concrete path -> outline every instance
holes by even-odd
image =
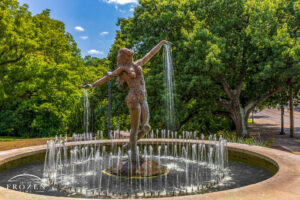
[[[281,125],[281,119],[280,110],[272,109],[265,109],[262,111],[254,114],[254,124],[250,124],[250,132],[257,132],[260,134],[260,138],[265,141],[272,139],[274,142],[272,146],[274,148],[283,149],[300,155],[300,112],[295,110],[294,114],[294,118],[295,124],[294,122],[295,131],[294,138],[290,138],[290,130],[289,111],[285,110],[284,121],[285,135],[280,135]]]

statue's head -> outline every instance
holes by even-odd
[[[118,65],[124,65],[132,62],[133,57],[134,53],[133,51],[127,48],[123,48],[118,51],[117,62]]]

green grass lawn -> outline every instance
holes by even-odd
[[[0,136],[0,141],[11,141],[24,139],[26,138],[19,137],[5,136]]]

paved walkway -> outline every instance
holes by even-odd
[[[294,122],[295,131],[294,138],[290,138],[290,130],[289,111],[285,110],[284,121],[285,135],[280,135],[281,125],[281,119],[280,110],[272,109],[265,109],[258,113],[254,114],[254,124],[250,124],[250,133],[259,133],[261,139],[265,141],[270,139],[274,140],[272,147],[275,148],[284,150],[292,152],[300,155],[300,112],[295,110],[294,115]]]

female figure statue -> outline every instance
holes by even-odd
[[[135,62],[133,61],[133,57],[134,53],[132,50],[125,48],[120,49],[118,53],[117,60],[117,69],[112,72],[108,72],[107,75],[92,84],[85,85],[90,88],[100,85],[113,78],[113,77],[117,77],[117,81],[119,85],[123,88],[127,86],[129,87],[129,92],[125,100],[126,103],[129,109],[130,115],[131,130],[130,137],[130,142],[124,145],[122,148],[126,150],[131,149],[131,160],[135,161],[137,157],[136,146],[137,148],[137,140],[141,138],[145,135],[151,130],[151,126],[149,124],[149,113],[147,101],[147,94],[143,75],[143,71],[142,66],[148,62],[160,49],[163,45],[168,43],[165,39],[157,45],[141,59]],[[139,132],[139,123],[141,125],[141,129]]]

